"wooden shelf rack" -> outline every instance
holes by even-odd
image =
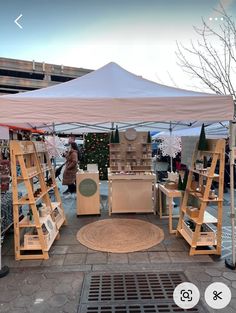
[[[190,248],[190,255],[201,254],[214,254],[221,255],[222,220],[223,200],[224,178],[225,148],[225,140],[221,139],[207,139],[207,151],[198,151],[198,142],[197,144],[192,159],[192,164],[189,172],[186,190],[184,196],[181,207],[181,211],[177,231],[177,235],[182,235],[191,247]],[[210,158],[206,161],[210,163],[209,167],[201,170],[196,170],[196,160],[203,159],[203,157]],[[212,203],[217,206],[217,217],[212,216],[207,210]],[[189,205],[189,198],[192,197],[198,202],[198,208]],[[214,180],[218,183],[217,194],[212,193],[212,184]],[[197,178],[197,181],[194,181],[193,177]],[[218,167],[218,173],[215,172]]]
[[[49,259],[48,252],[55,239],[59,237],[59,230],[62,225],[67,223],[59,192],[56,182],[54,170],[51,164],[49,156],[44,142],[19,141],[11,140],[10,145],[12,180],[13,202],[14,226],[15,256],[16,260],[29,259]],[[19,221],[19,206],[22,206],[23,212],[28,214],[24,218]],[[50,185],[47,184],[48,175],[50,178]],[[20,198],[18,195],[20,190],[23,194]]]

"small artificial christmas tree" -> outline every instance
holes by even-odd
[[[179,174],[178,185],[178,190],[183,190],[183,185],[182,180],[180,175]]]
[[[115,134],[114,139],[114,143],[120,143],[119,135],[118,126],[116,126]]]
[[[114,134],[112,130],[110,138],[110,143],[114,143]]]
[[[201,131],[199,139],[198,150],[202,151],[207,150],[207,145],[205,132],[205,128],[204,124],[202,124]]]
[[[203,168],[207,169],[206,168],[208,167],[208,163],[207,158],[205,155],[203,158]]]
[[[149,130],[148,132],[147,139],[147,143],[151,143],[151,135]]]
[[[182,186],[182,190],[185,191],[187,185],[188,175],[188,171],[186,170],[184,174],[184,176]]]

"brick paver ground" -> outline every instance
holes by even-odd
[[[50,251],[50,260],[20,261],[14,261],[13,234],[8,234],[4,241],[3,248],[3,265],[10,266],[10,275],[0,279],[0,312],[17,313],[36,313],[40,312],[49,313],[72,313],[77,312],[84,275],[90,272],[150,272],[183,271],[189,280],[200,288],[202,301],[205,289],[211,282],[218,281],[223,282],[231,288],[232,294],[232,301],[228,307],[217,312],[232,313],[236,311],[236,272],[225,268],[223,258],[205,256],[189,256],[189,247],[185,240],[169,234],[167,220],[160,220],[158,216],[152,214],[134,215],[115,215],[116,218],[123,217],[140,218],[158,225],[164,230],[165,238],[162,243],[147,250],[133,253],[117,254],[97,252],[82,246],[76,239],[77,231],[83,226],[99,219],[109,218],[107,211],[102,212],[101,217],[76,217],[76,200],[63,199],[69,225],[62,227],[60,239],[54,243]],[[208,307],[209,312],[216,312],[212,310]]]

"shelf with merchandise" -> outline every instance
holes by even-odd
[[[187,184],[183,200],[181,206],[181,211],[177,230],[179,234],[183,236],[190,245],[190,255],[201,254],[215,254],[220,255],[221,251],[222,217],[223,203],[224,167],[225,157],[225,140],[221,139],[208,139],[207,141],[208,151],[198,151],[198,142],[193,155],[191,168],[189,172]],[[211,157],[211,163],[209,167],[204,169],[195,169],[196,162],[201,154]],[[217,209],[217,218],[212,215],[207,211],[210,203],[215,204]],[[190,206],[188,201],[193,197],[191,201],[198,201],[198,207]],[[212,188],[214,179],[218,184],[218,190],[216,195],[214,188]],[[193,230],[186,222],[186,218],[194,223],[195,226]],[[207,231],[202,231],[201,229],[202,225],[206,225]],[[219,166],[219,173],[215,173],[217,163]],[[201,248],[203,246],[209,246],[209,249]],[[215,230],[210,226],[213,224],[215,225]],[[193,180],[197,174],[197,181]]]
[[[54,171],[51,164],[50,159],[43,142],[38,143],[32,142],[22,142],[14,140],[10,142],[11,161],[13,188],[13,208],[14,216],[15,256],[16,260],[27,259],[49,259],[48,251],[58,234],[59,228],[66,223],[66,220],[55,178]],[[28,215],[23,218],[20,222],[17,222],[18,218],[18,206],[28,206]],[[24,181],[24,195],[18,196],[18,182]],[[50,183],[48,186],[45,180],[45,172],[50,170]],[[53,203],[49,194],[53,189],[53,197],[57,200]],[[56,210],[60,211],[60,220],[55,212]],[[20,168],[20,175],[17,175],[17,168]],[[35,250],[40,250],[42,253],[34,253]],[[20,153],[23,149],[25,154]],[[33,180],[37,176],[37,181]],[[24,239],[22,243],[22,235]]]

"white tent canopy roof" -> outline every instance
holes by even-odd
[[[146,122],[155,121],[188,121],[192,120],[205,121],[223,121],[233,119],[233,101],[231,96],[226,96],[207,94],[184,90],[161,85],[147,80],[133,74],[125,70],[115,63],[109,63],[101,68],[86,75],[68,82],[42,89],[14,95],[0,97],[0,123],[18,123],[27,122],[31,123],[74,122],[79,122],[91,124],[102,122],[125,122],[142,121]]]
[[[228,121],[223,123],[213,123],[215,124],[205,126],[205,131],[207,138],[227,138],[229,135],[229,125]],[[192,127],[181,129],[171,131],[171,135],[176,137],[191,136],[195,136],[199,137],[200,135],[201,130],[201,126],[197,126],[199,127]],[[163,131],[151,137],[154,139],[156,139],[167,136],[171,136],[169,131]]]
[[[209,94],[190,91],[161,85],[133,74],[124,69],[115,63],[111,62],[95,71],[89,73],[83,76],[64,83],[41,89],[13,95],[12,97],[35,98],[70,98],[95,99],[100,98],[105,99],[124,98],[128,98],[163,97],[186,97],[205,96]]]

